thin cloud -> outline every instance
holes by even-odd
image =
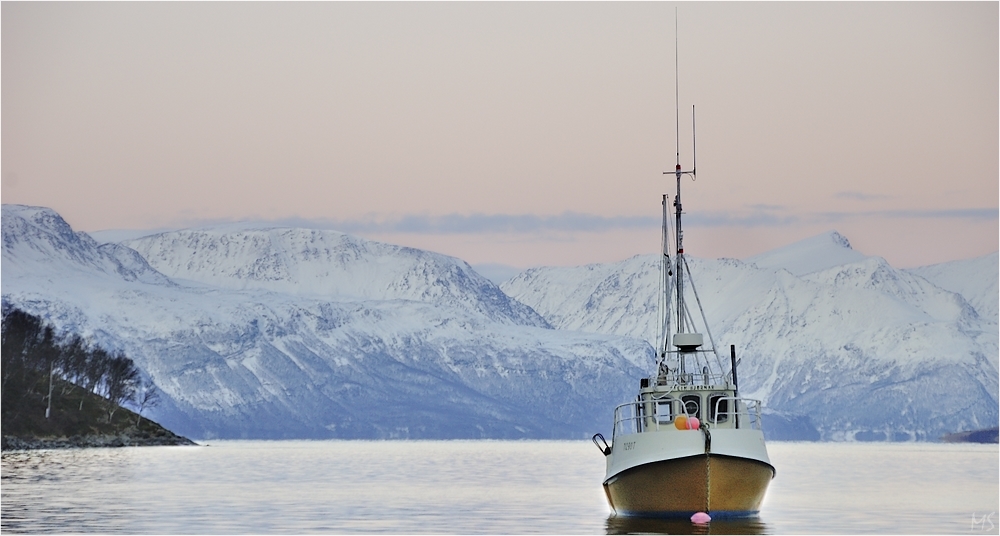
[[[967,208],[965,209],[918,210],[909,209],[853,212],[831,212],[819,214],[814,221],[828,223],[843,221],[851,219],[875,218],[910,219],[952,219],[981,220],[998,219],[1000,215],[1000,208]]]
[[[869,194],[858,191],[844,191],[833,194],[835,198],[842,199],[865,201],[886,200],[891,198],[891,196],[880,194]]]
[[[342,220],[322,218],[310,219],[298,217],[292,217],[267,220],[252,218],[242,220],[220,219],[188,220],[177,226],[191,228],[234,224],[255,227],[285,227],[334,230],[351,233],[449,234],[480,234],[484,233],[517,234],[552,231],[573,232],[602,232],[619,229],[659,227],[659,218],[644,216],[615,216],[609,217],[571,212],[558,215],[545,216],[526,214],[474,214],[470,215],[452,214],[439,216],[421,215],[407,215],[391,218],[380,218],[376,216]]]
[[[647,229],[661,227],[661,218],[646,216],[603,216],[570,212],[558,215],[506,214],[451,214],[439,216],[421,215],[406,215],[393,218],[380,218],[373,216],[357,219],[310,219],[295,217],[270,220],[206,220],[187,222],[186,227],[199,227],[225,225],[326,229],[355,234],[416,234],[435,235],[480,234],[595,233],[627,229]],[[981,220],[998,219],[1000,212],[999,208],[978,208],[931,210],[896,210],[812,213],[798,214],[788,212],[783,206],[754,206],[750,211],[724,212],[698,212],[685,216],[684,225],[694,227],[783,227],[807,224],[831,224],[860,219],[950,219]]]
[[[745,205],[749,208],[755,210],[775,211],[778,210],[785,210],[787,207],[783,205],[763,204],[754,204],[750,205]]]
[[[885,217],[912,218],[934,218],[957,219],[970,219],[979,220],[998,219],[1000,216],[1000,209],[996,208],[972,208],[968,209],[923,210],[906,210],[884,211]]]
[[[441,216],[409,215],[397,219],[352,221],[348,220],[336,222],[340,229],[346,232],[372,232],[429,234],[532,233],[546,231],[581,232],[602,232],[617,229],[656,227],[660,224],[657,218],[625,216],[610,217],[568,212],[560,215],[548,216],[531,215],[483,214],[464,215],[454,214]]]
[[[812,213],[798,214],[789,213],[776,206],[754,206],[755,210],[742,213],[701,213],[689,215],[685,219],[685,225],[708,227],[780,227],[807,224],[831,224],[854,220],[871,219],[930,219],[995,220],[1000,218],[1000,208],[975,208],[932,210],[892,210]]]
[[[696,227],[779,227],[799,224],[803,222],[802,216],[788,214],[784,215],[776,214],[771,210],[758,211],[740,214],[717,212],[708,212],[692,214],[685,217],[684,224]]]

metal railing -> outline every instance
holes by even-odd
[[[720,422],[725,422],[731,420],[736,423],[736,428],[742,428],[747,427],[753,429],[762,430],[761,411],[761,400],[736,397],[724,397],[711,397],[715,404],[714,411],[710,414],[714,416],[709,423],[716,426]],[[724,402],[726,402],[725,411],[720,411],[720,406]]]
[[[723,374],[718,374],[702,372],[693,372],[684,374],[672,373],[664,378],[656,380],[658,385],[662,385],[675,384],[687,386],[699,385],[706,386],[720,386],[726,384],[731,381],[729,373]]]
[[[658,431],[662,429],[675,429],[674,417],[682,415],[689,417],[695,413],[686,410],[684,399],[672,397],[654,398],[622,404],[616,407],[614,414],[613,443],[615,437],[650,431]],[[722,422],[727,428],[730,423],[736,428],[761,429],[761,401],[754,399],[713,395],[710,399],[715,406],[710,418],[704,422],[710,427],[718,427]]]

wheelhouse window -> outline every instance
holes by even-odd
[[[684,412],[687,416],[692,417],[702,418],[701,411],[701,397],[697,395],[687,395],[682,397],[682,400]]]
[[[661,424],[672,422],[674,417],[673,412],[673,398],[666,398],[656,402],[656,406],[655,410],[657,418],[657,422]]]
[[[725,398],[728,395],[720,394],[719,394],[709,396],[709,421],[722,423],[727,421],[729,416],[730,411],[729,406],[732,401]]]

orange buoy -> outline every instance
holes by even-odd
[[[678,430],[683,430],[687,429],[687,417],[684,415],[680,415],[675,418],[674,422],[675,426]]]

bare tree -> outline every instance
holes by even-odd
[[[152,408],[158,405],[160,401],[160,395],[159,390],[155,384],[151,379],[146,378],[141,381],[139,390],[136,401],[138,407],[136,425],[138,427],[141,419],[143,410],[148,408]]]
[[[15,408],[11,415],[17,415],[23,406],[21,403],[25,397],[41,395],[41,399],[48,402],[45,415],[47,419],[51,413],[54,377],[60,370],[61,345],[53,327],[43,324],[40,318],[16,309],[4,308],[2,339],[2,364],[3,378],[0,396],[3,400],[3,406]]]
[[[86,373],[87,362],[90,353],[86,347],[85,341],[79,335],[73,335],[63,344],[60,368],[62,371],[63,378],[67,381],[63,384],[61,395],[65,396],[74,391],[76,387],[82,387]]]
[[[0,350],[0,371],[2,371],[2,384],[0,384],[0,394],[3,398],[5,404],[9,402],[11,394],[18,394],[25,388],[24,383],[31,368],[29,356],[30,350],[36,345],[41,336],[42,326],[38,318],[16,309],[4,312],[2,327],[2,350]],[[9,391],[8,386],[14,386],[15,393]]]
[[[126,402],[134,399],[139,381],[139,372],[132,361],[121,353],[117,353],[109,359],[107,374],[104,381],[106,396],[108,403],[108,422],[110,423],[118,407]]]
[[[133,361],[120,352],[112,354],[99,347],[92,347],[78,335],[59,336],[53,327],[44,323],[41,318],[5,305],[2,312],[2,344],[0,350],[0,399],[4,421],[17,418],[23,408],[34,407],[23,402],[31,397],[40,396],[43,402],[47,400],[46,419],[51,415],[54,396],[67,396],[76,386],[107,398],[108,423],[112,420],[117,408],[127,402],[137,403],[142,409],[152,407],[158,402],[159,394],[150,381],[143,389],[142,400],[137,400],[138,390],[142,385],[140,374]],[[64,380],[60,389],[55,389],[58,380]],[[80,410],[85,397],[81,397]]]

